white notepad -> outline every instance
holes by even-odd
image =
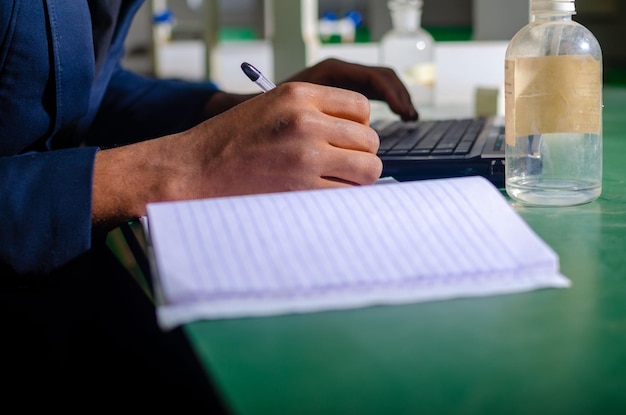
[[[518,292],[547,287],[567,287],[571,282],[559,272],[559,257],[519,216],[495,187],[482,177],[467,177],[323,190],[317,190],[149,204],[146,222],[157,297],[157,316],[160,324],[165,330],[193,320],[260,316],[339,309]]]

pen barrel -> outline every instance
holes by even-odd
[[[256,82],[259,87],[265,92],[266,92],[274,88],[275,88],[275,84],[274,84],[266,78],[264,76],[260,76],[257,80]]]

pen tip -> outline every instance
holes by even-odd
[[[241,68],[246,75],[250,80],[255,81],[260,77],[260,72],[250,64],[246,62],[241,63]]]

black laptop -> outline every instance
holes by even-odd
[[[504,188],[504,121],[502,117],[477,117],[457,119],[431,120],[408,122],[397,120],[384,121],[380,120],[374,121],[371,125],[380,135],[380,148],[378,154],[383,162],[383,177],[390,176],[400,181],[480,175],[488,179],[499,188]]]

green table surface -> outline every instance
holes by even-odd
[[[274,317],[194,322],[184,327],[190,341],[229,408],[236,414],[532,414],[626,414],[626,89],[606,88],[604,94],[604,169],[603,192],[599,200],[582,206],[562,208],[514,207],[540,236],[556,250],[560,257],[562,272],[573,281],[571,288],[541,290],[508,295]]]

